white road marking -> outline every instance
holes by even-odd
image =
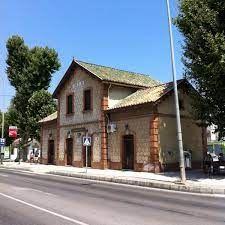
[[[20,203],[31,207],[39,210],[50,214],[58,217],[63,219],[74,223],[80,225],[89,225],[89,224],[79,221],[63,215],[57,213],[43,208],[29,203],[13,197],[2,193],[0,193],[0,195],[4,197],[15,201]]]

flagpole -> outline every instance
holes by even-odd
[[[186,181],[186,177],[184,161],[184,156],[183,147],[182,134],[180,116],[179,103],[178,96],[177,85],[176,70],[174,52],[173,36],[172,29],[172,23],[171,19],[170,6],[169,0],[166,0],[167,4],[168,23],[169,28],[170,42],[171,57],[172,69],[173,78],[174,94],[175,106],[176,114],[177,132],[177,136],[179,149],[180,159],[180,169],[181,183],[185,183]]]
[[[4,119],[5,121],[4,117],[5,119],[4,114],[4,95],[2,96],[3,100],[3,104],[2,117],[2,129],[1,133],[2,131],[1,136],[2,140],[4,137],[4,121],[5,123]],[[3,164],[3,154],[2,156],[4,147],[2,145],[1,147],[1,156],[0,154],[1,160],[0,159],[1,162],[0,163]],[[3,77],[1,77],[2,79],[2,89],[4,92],[4,82]]]

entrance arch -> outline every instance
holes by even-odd
[[[55,164],[55,147],[54,140],[49,140],[48,143],[48,164]]]
[[[67,165],[72,165],[73,159],[73,139],[71,138],[67,138],[66,141],[66,156],[67,162],[66,160]]]
[[[134,153],[135,155],[134,148],[134,135],[124,135],[122,139],[122,169],[134,170],[134,160],[135,158]]]

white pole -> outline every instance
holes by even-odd
[[[2,132],[1,130],[2,134],[1,132],[1,138],[4,138],[4,112],[2,112]]]
[[[4,112],[2,112],[2,133],[1,137],[4,138]],[[5,147],[1,146],[1,164],[3,164],[3,158],[4,148]]]
[[[86,174],[87,172],[87,156],[88,146],[86,146]]]
[[[3,107],[2,114],[2,131],[1,138],[4,138],[4,107]],[[3,164],[3,155],[2,155],[4,147],[2,145],[1,148],[1,164]],[[3,89],[2,90],[4,91],[4,82],[3,77],[1,77],[2,79],[2,87]],[[4,93],[3,94],[3,106],[4,106]]]
[[[169,0],[166,0],[167,4],[168,21],[170,38],[171,59],[172,65],[173,80],[174,92],[175,106],[176,112],[177,130],[177,134],[178,142],[180,157],[180,170],[181,182],[184,183],[186,182],[186,177],[184,161],[183,145],[182,136],[181,124],[180,117],[179,104],[177,87],[176,68],[175,64],[174,49],[173,39],[172,26],[171,16],[170,11],[170,7]]]

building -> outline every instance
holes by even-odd
[[[209,143],[214,142],[219,140],[219,134],[220,133],[216,132],[217,126],[213,124],[207,127],[207,142]]]
[[[94,168],[128,169],[139,171],[159,172],[161,171],[179,169],[179,155],[176,134],[176,119],[174,107],[174,99],[173,86],[172,82],[164,84],[154,80],[149,76],[79,61],[73,60],[71,64],[54,92],[53,97],[58,99],[58,111],[40,121],[42,127],[41,131],[42,163],[47,164],[47,163],[59,165],[71,165],[77,167],[84,167],[86,159],[84,148],[82,144],[82,138],[87,134],[92,137],[92,145],[88,150],[87,160],[88,166]],[[192,156],[192,167],[196,168],[201,166],[202,158],[207,146],[206,139],[206,129],[199,126],[197,122],[192,119],[190,113],[191,108],[190,101],[191,101],[189,93],[194,89],[187,81],[182,79],[177,81],[178,87],[184,148]]]

